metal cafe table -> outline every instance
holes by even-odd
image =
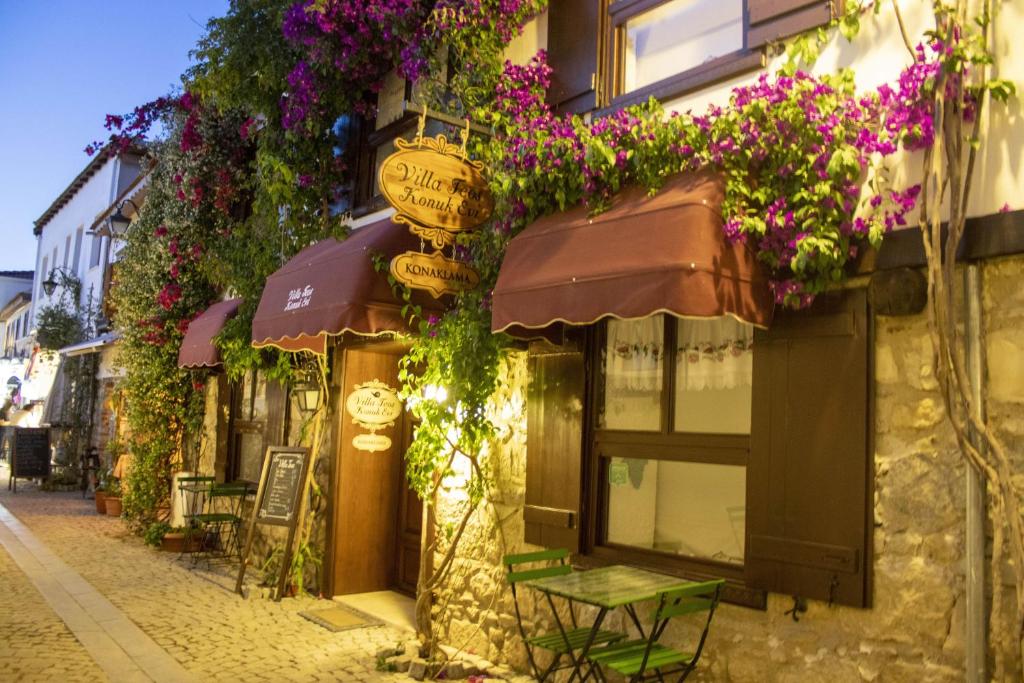
[[[684,587],[693,582],[682,578],[622,565],[615,565],[583,571],[523,581],[522,584],[545,594],[569,599],[575,602],[598,607],[598,613],[591,628],[591,636],[576,657],[569,683],[579,676],[581,681],[588,678],[581,673],[581,667],[608,612],[619,607],[624,608],[642,637],[647,637],[634,608],[637,603],[656,599],[659,593]]]

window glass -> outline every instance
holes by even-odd
[[[72,270],[77,274],[79,270],[83,235],[83,228],[79,227],[75,234],[74,251],[72,265]]]
[[[100,263],[102,248],[102,237],[98,235],[93,235],[91,242],[90,267],[97,267]]]
[[[674,425],[676,432],[736,434],[748,434],[750,430],[752,395],[753,326],[728,317],[709,320],[677,320],[677,335],[675,369]]]
[[[610,320],[607,325],[607,338],[602,354],[604,400],[599,415],[599,428],[614,430],[657,431],[661,429],[664,349],[664,320],[661,315],[638,320]]]
[[[396,147],[393,138],[382,143],[376,147],[375,154],[375,165],[373,179],[373,195],[381,195],[379,180],[380,169],[387,157],[396,151]],[[417,128],[417,123],[413,123],[404,129],[395,137],[400,137],[408,141],[412,141],[415,137]]]
[[[41,274],[38,280],[40,283],[40,287],[37,296],[37,300],[41,300],[45,294],[42,284],[44,282],[48,279],[49,275],[48,264],[48,256],[43,256],[41,263]]]
[[[267,387],[266,376],[261,373],[256,373],[256,382],[254,388],[252,420],[259,421],[265,421],[267,418]]]
[[[242,432],[237,435],[239,465],[237,479],[256,482],[260,480],[264,456],[263,439],[262,434],[251,432]]]
[[[698,66],[707,61],[741,49],[743,45],[743,0],[671,0],[626,21],[624,30],[623,92],[629,92]]]
[[[607,542],[686,556],[742,564],[744,556],[745,512],[745,468],[740,466],[627,458],[612,458],[607,461]]]

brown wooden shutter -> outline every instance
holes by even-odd
[[[869,325],[865,290],[823,294],[808,311],[780,313],[769,331],[755,334],[753,397],[754,410],[747,480],[747,528],[746,573],[749,586],[776,592],[855,606],[869,606],[868,577],[870,566],[870,506],[872,462],[869,453]]]
[[[538,343],[531,345],[529,360],[529,384],[527,404],[527,462],[525,511],[525,541],[550,548],[566,548],[575,553],[579,548],[579,528],[583,410],[585,383],[584,359],[580,348],[558,347]]]
[[[264,435],[263,447],[287,445],[285,437],[286,421],[286,412],[289,406],[288,394],[284,385],[278,381],[268,380],[266,384],[266,396],[267,414]]]
[[[597,81],[601,1],[597,0],[553,0],[548,8],[548,63],[553,69],[551,84],[548,94],[548,102],[560,112],[581,113],[597,108],[596,87]]]
[[[749,21],[747,35],[747,47],[751,49],[759,47],[770,42],[795,35],[828,23],[833,17],[833,7],[837,2],[818,0],[747,0]]]

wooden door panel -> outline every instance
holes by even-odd
[[[344,399],[357,385],[376,379],[397,388],[397,356],[392,353],[377,353],[367,349],[349,349],[344,351],[342,393],[337,417],[341,422],[335,485],[334,594],[347,594],[388,589],[393,582],[396,551],[395,530],[397,526],[401,500],[396,482],[402,474],[403,430],[404,414],[396,426],[378,432],[392,438],[392,447],[386,451],[373,453],[357,450],[352,444],[353,437],[367,431],[353,422],[344,409]]]
[[[398,483],[401,501],[396,536],[397,551],[394,572],[394,587],[399,591],[415,595],[419,564],[423,507],[422,502],[408,485],[404,470],[404,457]],[[413,420],[407,419],[403,428],[401,453],[405,452],[412,440]]]

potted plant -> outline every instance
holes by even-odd
[[[111,476],[108,481],[106,488],[105,502],[106,512],[108,516],[120,517],[122,512],[121,487],[120,480],[115,477]]]
[[[103,468],[96,473],[97,485],[94,494],[96,509],[97,514],[106,514],[106,499],[107,495],[106,488],[111,476],[110,468]]]

